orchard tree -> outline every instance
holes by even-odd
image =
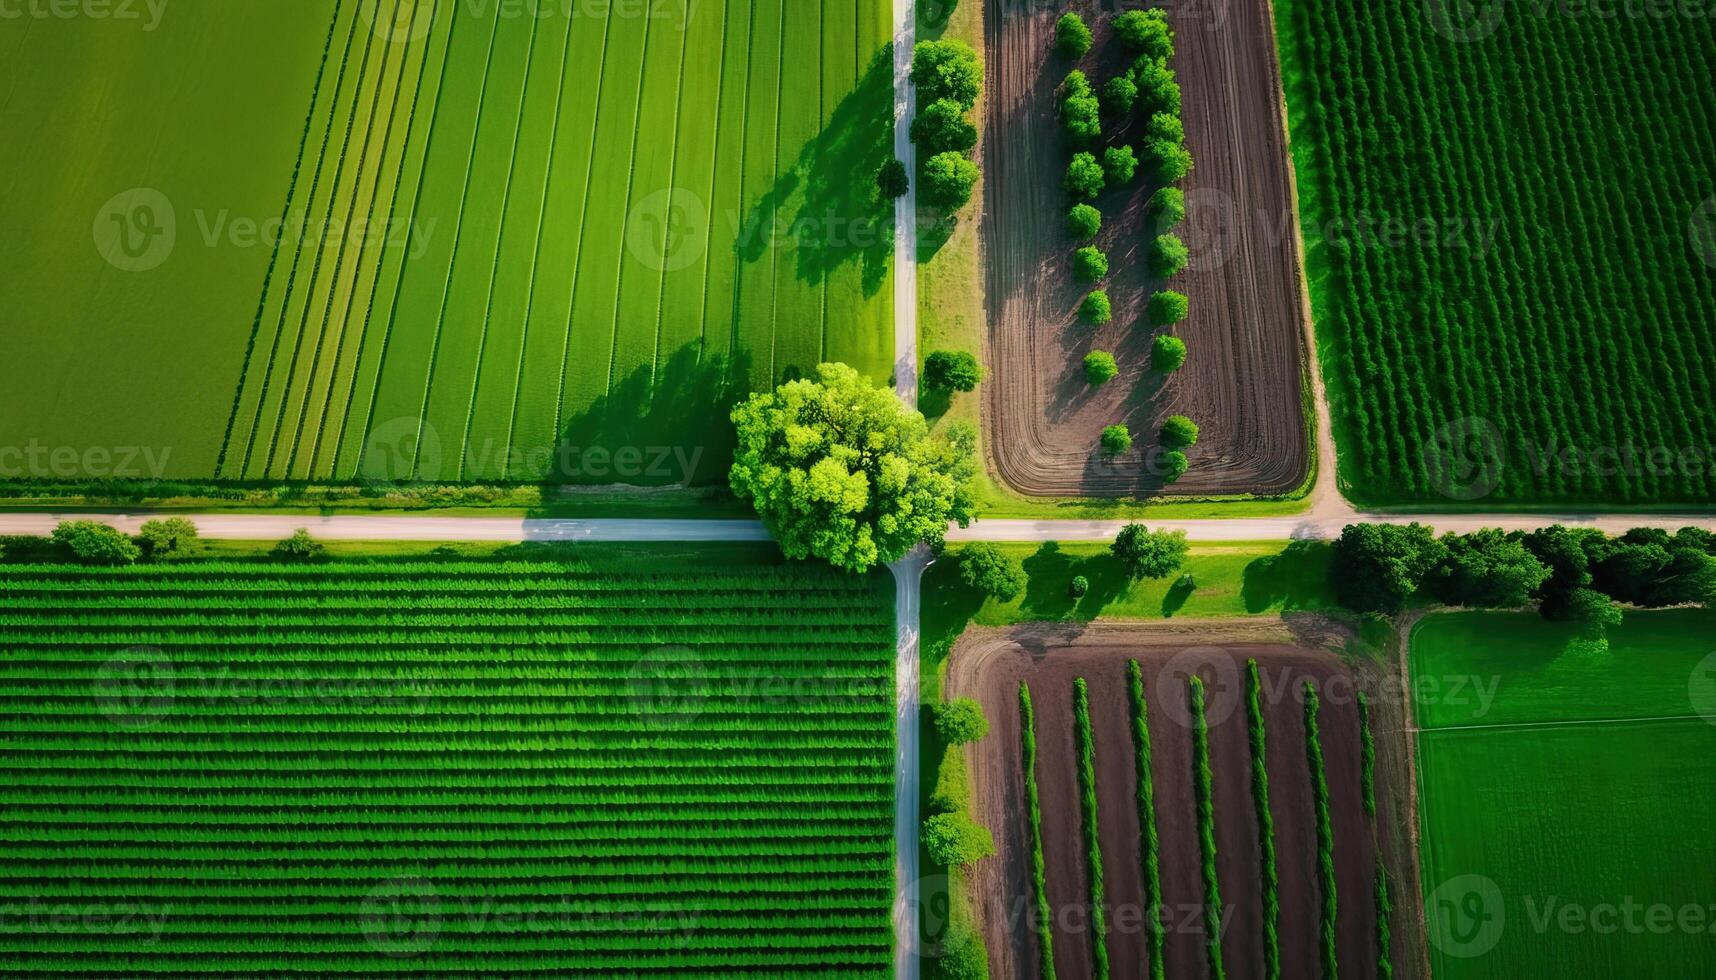
[[[1183,365],[1187,356],[1187,348],[1183,339],[1170,335],[1159,335],[1153,340],[1151,354],[1151,365],[1154,370],[1165,372],[1175,371]]]
[[[1183,220],[1187,214],[1184,193],[1179,187],[1163,186],[1152,194],[1146,205],[1146,210],[1159,229],[1166,230]]]
[[[1181,144],[1158,141],[1145,144],[1147,161],[1154,175],[1159,182],[1166,184],[1175,183],[1185,178],[1193,170],[1193,160],[1188,150]]]
[[[984,370],[974,355],[968,352],[940,350],[930,354],[925,358],[924,377],[926,386],[934,390],[971,392],[984,378]]]
[[[1165,112],[1158,112],[1151,116],[1146,127],[1145,140],[1149,143],[1164,143],[1183,145],[1185,137],[1183,122],[1179,115]]]
[[[984,74],[981,62],[971,46],[959,40],[930,40],[918,42],[914,49],[911,80],[917,88],[920,102],[927,105],[945,99],[950,100],[967,110],[974,106],[982,90]]]
[[[939,738],[948,745],[959,745],[978,741],[988,733],[990,727],[979,703],[972,698],[958,698],[936,705],[933,711],[933,723]]]
[[[1113,21],[1113,28],[1122,45],[1128,50],[1149,59],[1165,60],[1174,54],[1174,35],[1168,24],[1164,9],[1154,8],[1149,10],[1132,10],[1119,14]]]
[[[1077,279],[1083,282],[1092,282],[1106,277],[1109,271],[1109,263],[1106,254],[1094,246],[1083,246],[1074,253],[1074,268]]]
[[[1130,523],[1121,530],[1110,550],[1120,562],[1125,573],[1133,580],[1166,578],[1181,567],[1189,550],[1185,532],[1150,532],[1144,524]]]
[[[78,561],[97,565],[126,565],[134,563],[141,556],[141,549],[132,539],[114,527],[91,520],[72,520],[59,523],[51,534],[52,541],[65,549]]]
[[[1162,453],[1156,464],[1157,470],[1166,485],[1177,482],[1189,469],[1190,465],[1188,456],[1181,450],[1173,450]]]
[[[1160,443],[1165,447],[1172,450],[1185,449],[1196,444],[1199,434],[1199,427],[1186,415],[1173,415],[1164,421],[1160,434]]]
[[[1089,204],[1081,203],[1073,206],[1068,213],[1067,222],[1069,232],[1074,238],[1084,240],[1092,239],[1101,231],[1102,217],[1100,210]]]
[[[1106,351],[1094,350],[1086,355],[1083,362],[1085,374],[1089,383],[1095,386],[1100,386],[1118,375],[1118,366],[1112,353]]]
[[[1159,113],[1180,114],[1182,107],[1182,93],[1173,70],[1164,59],[1144,57],[1135,61],[1130,71],[1130,75],[1138,90],[1138,109],[1147,115]]]
[[[966,110],[953,100],[943,99],[932,103],[919,112],[911,124],[910,137],[923,156],[933,156],[945,152],[967,153],[975,147],[978,137],[976,127],[966,119]]]
[[[1080,315],[1088,324],[1099,325],[1109,322],[1112,318],[1112,309],[1110,300],[1105,290],[1095,290],[1086,296],[1080,306]]]
[[[961,548],[959,555],[959,574],[964,583],[988,596],[1010,602],[1022,592],[1026,584],[1026,576],[1019,559],[1008,556],[992,543],[977,543]]]
[[[1093,36],[1089,27],[1079,15],[1068,11],[1057,21],[1055,29],[1057,50],[1064,56],[1074,59],[1080,58],[1090,50],[1093,42]]]
[[[1105,172],[1095,156],[1087,152],[1076,153],[1068,167],[1065,179],[1066,190],[1076,199],[1088,201],[1097,198],[1104,188],[1106,180]]]
[[[925,852],[936,865],[948,868],[968,868],[979,860],[996,853],[992,835],[986,828],[978,824],[964,811],[931,815],[924,823],[922,829],[922,840]]]
[[[1069,73],[1062,86],[1062,101],[1060,105],[1060,115],[1063,126],[1069,138],[1077,145],[1083,145],[1101,135],[1101,102],[1093,90],[1086,75],[1081,71],[1075,70]]]
[[[1136,176],[1138,165],[1134,152],[1130,146],[1112,146],[1104,149],[1103,162],[1106,178],[1116,184],[1127,184]]]
[[[1154,292],[1147,306],[1147,314],[1151,322],[1157,326],[1166,326],[1182,321],[1189,313],[1189,301],[1184,294],[1170,289]]]
[[[1101,108],[1110,115],[1123,117],[1131,113],[1136,105],[1138,97],[1138,88],[1129,76],[1123,74],[1110,79],[1104,84],[1100,94]]]
[[[1129,428],[1122,424],[1107,426],[1102,432],[1100,438],[1100,446],[1102,453],[1106,458],[1113,459],[1125,454],[1132,447],[1132,439]]]
[[[909,177],[906,165],[898,159],[891,159],[882,165],[877,174],[876,183],[880,195],[885,199],[893,199],[904,195],[910,188]]]
[[[1151,272],[1161,278],[1168,278],[1178,274],[1185,269],[1189,261],[1189,251],[1180,238],[1172,233],[1166,233],[1155,237],[1150,247],[1148,261]]]
[[[949,212],[956,211],[970,201],[974,186],[980,175],[977,165],[961,153],[949,151],[933,156],[924,165],[922,188],[926,203],[933,207]]]
[[[817,557],[856,573],[898,559],[919,542],[941,543],[950,520],[966,527],[974,516],[975,432],[969,424],[953,426],[946,438],[931,437],[923,416],[903,404],[891,390],[868,381],[843,363],[819,365],[815,377],[786,382],[773,391],[755,394],[731,412],[738,438],[729,480],[738,497],[751,501],[790,559]]]

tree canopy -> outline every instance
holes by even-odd
[[[984,369],[973,354],[963,351],[937,350],[925,358],[924,380],[927,387],[937,390],[971,392],[984,378]]]
[[[932,437],[922,415],[904,405],[890,390],[867,381],[848,365],[822,364],[814,377],[785,382],[773,391],[755,394],[731,412],[738,438],[729,482],[739,498],[750,500],[789,558],[802,559],[814,556],[856,573],[897,559],[920,541],[940,543],[951,520],[967,526],[974,516],[975,432],[969,424],[952,426],[946,438]]]
[[[1005,601],[1011,601],[1023,591],[1027,583],[1026,575],[1019,560],[1004,553],[996,545],[988,543],[974,543],[961,549],[958,557],[960,578],[968,585],[989,596]]]
[[[946,98],[968,110],[974,106],[981,91],[984,75],[982,63],[972,48],[962,40],[921,40],[915,47],[910,79],[918,90],[920,102],[927,105]]]
[[[1111,548],[1112,552],[1121,563],[1127,575],[1134,580],[1146,578],[1165,578],[1181,567],[1189,549],[1184,532],[1151,532],[1144,524],[1130,523],[1122,529]]]
[[[939,737],[949,745],[974,742],[984,737],[988,732],[990,726],[978,702],[970,698],[958,698],[936,706],[933,713],[933,723]]]

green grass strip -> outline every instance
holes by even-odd
[[[1305,732],[1308,766],[1315,809],[1318,873],[1320,881],[1321,899],[1319,926],[1319,946],[1322,974],[1325,980],[1336,980],[1338,973],[1336,950],[1337,899],[1334,854],[1328,789],[1323,755],[1319,740],[1320,700],[1313,685],[1307,682],[1304,689]]]
[[[1250,660],[1247,667],[1246,702],[1251,761],[1251,781],[1259,841],[1264,977],[1268,980],[1277,980],[1281,975],[1278,928],[1280,911],[1278,874],[1274,842],[1274,830],[1269,793],[1266,728],[1263,714],[1259,668],[1257,660]]]
[[[1052,915],[1046,892],[1046,865],[1042,841],[1040,801],[1036,777],[1036,742],[1033,704],[1028,686],[1021,682],[1019,691],[1023,752],[1022,760],[1027,809],[1032,841],[1032,872],[1043,980],[1055,980],[1056,975],[1053,960]]]
[[[1111,975],[1106,945],[1107,925],[1105,911],[1105,889],[1099,837],[1093,742],[1090,719],[1087,684],[1083,678],[1076,678],[1074,684],[1075,732],[1078,756],[1077,762],[1091,904],[1091,930],[1093,954],[1093,977],[1097,980],[1106,980]]]
[[[1213,807],[1213,783],[1209,753],[1209,736],[1205,708],[1205,694],[1202,680],[1194,675],[1189,680],[1189,696],[1193,725],[1193,779],[1202,875],[1205,889],[1205,941],[1210,980],[1224,980],[1225,974],[1222,957],[1221,932],[1222,903],[1216,857],[1215,822]]]
[[[1150,977],[1154,980],[1165,980],[1162,903],[1162,890],[1160,878],[1160,839],[1155,817],[1151,738],[1148,726],[1148,711],[1140,664],[1135,659],[1128,663],[1129,694],[1131,706],[1137,782],[1137,798],[1141,837],[1140,843],[1145,907],[1148,919],[1146,941]]]

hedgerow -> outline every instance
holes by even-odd
[[[1053,956],[1052,929],[1053,917],[1046,890],[1046,865],[1042,839],[1042,822],[1036,774],[1037,747],[1035,733],[1033,704],[1028,686],[1021,682],[1019,692],[1023,749],[1022,756],[1027,814],[1032,844],[1032,877],[1040,955],[1039,969],[1043,980],[1056,980]]]
[[[1213,807],[1213,781],[1210,763],[1204,688],[1202,680],[1195,675],[1189,678],[1189,698],[1192,720],[1193,786],[1204,897],[1205,948],[1210,980],[1223,980],[1225,973],[1222,957],[1222,904],[1216,851],[1215,818]]]
[[[1264,974],[1265,980],[1278,980],[1281,974],[1278,928],[1280,911],[1278,870],[1276,860],[1267,766],[1267,740],[1262,701],[1259,665],[1255,659],[1247,664],[1246,705],[1251,762],[1251,784],[1259,840]]]
[[[1148,725],[1148,711],[1140,664],[1134,659],[1128,662],[1128,685],[1136,770],[1138,815],[1141,831],[1140,851],[1143,874],[1144,907],[1147,919],[1146,946],[1151,980],[1165,980],[1162,888],[1160,878],[1160,838],[1155,816],[1151,738]]]
[[[1323,977],[1332,980],[1338,975],[1336,948],[1337,898],[1334,850],[1328,788],[1319,731],[1320,699],[1313,684],[1307,682],[1304,686],[1304,718],[1307,759],[1314,806],[1320,900],[1319,923],[1319,953]]]
[[[1078,775],[1091,909],[1091,930],[1093,953],[1093,976],[1098,980],[1106,980],[1111,974],[1106,942],[1108,930],[1105,906],[1105,889],[1099,832],[1094,760],[1094,745],[1090,721],[1087,686],[1083,677],[1074,681],[1074,709]]]
[[[1369,698],[1364,692],[1359,692],[1357,698],[1361,745],[1361,781],[1363,806],[1367,815],[1374,817],[1376,811],[1375,790],[1375,746],[1371,723]]]
[[[1393,973],[1391,949],[1391,921],[1393,911],[1389,879],[1383,863],[1382,855],[1377,853],[1374,881],[1374,899],[1376,919],[1377,969],[1378,980],[1391,980]]]

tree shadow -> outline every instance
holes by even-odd
[[[1196,585],[1189,575],[1183,574],[1173,583],[1164,595],[1161,606],[1161,611],[1164,618],[1170,618],[1182,608],[1196,590]]]
[[[662,365],[641,365],[564,423],[552,454],[538,453],[525,460],[526,472],[543,486],[545,498],[561,487],[576,486],[698,487],[724,482],[736,443],[729,410],[749,392],[742,380],[749,376],[750,355],[703,354],[700,341],[681,346]]]
[[[1078,601],[1077,614],[1080,619],[1096,619],[1106,607],[1126,593],[1132,584],[1121,563],[1112,554],[1103,553],[1088,557],[1078,563],[1074,573],[1085,577],[1089,583],[1089,591]]]
[[[1070,617],[1079,601],[1071,594],[1071,582],[1075,575],[1076,560],[1062,551],[1058,543],[1048,541],[1022,563],[1028,577],[1026,592],[1021,608],[1032,616],[1049,619],[1061,619]]]
[[[1327,604],[1329,567],[1332,555],[1332,545],[1322,541],[1295,540],[1280,554],[1257,559],[1249,563],[1243,571],[1241,596],[1246,609],[1249,613],[1259,613],[1278,608],[1283,611],[1321,608]]]
[[[880,196],[873,177],[892,156],[893,112],[892,46],[884,46],[877,51],[854,89],[843,98],[822,130],[799,150],[794,162],[780,171],[772,187],[751,206],[742,223],[735,249],[742,263],[760,262],[774,247],[793,251],[796,276],[805,282],[820,283],[848,261],[860,264],[863,295],[872,296],[879,292],[888,270],[894,239],[893,202]]]

